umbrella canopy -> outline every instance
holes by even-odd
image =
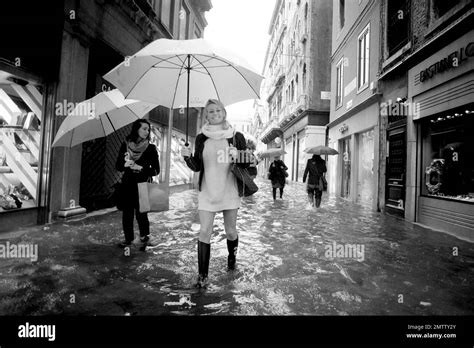
[[[208,99],[219,99],[225,106],[248,99],[258,99],[260,87],[263,77],[252,70],[246,61],[240,57],[203,39],[183,40],[157,39],[107,73],[104,78],[120,90],[126,98],[136,99],[165,106],[171,109],[195,107],[203,107]],[[188,121],[186,131],[186,143],[188,132]]]
[[[325,146],[320,145],[320,146],[311,147],[304,150],[304,152],[308,153],[308,154],[327,155],[334,155],[339,154],[338,151],[332,148]]]
[[[76,105],[61,125],[57,133],[52,146],[59,146],[72,147],[86,141],[106,136],[144,116],[158,105],[145,102],[125,99],[121,92],[116,89],[109,91],[100,93],[95,96]]]
[[[284,149],[280,148],[273,148],[261,152],[258,156],[261,158],[269,157],[270,158],[275,156],[279,156],[287,153]]]

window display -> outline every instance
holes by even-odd
[[[15,83],[15,79],[6,72],[0,71],[0,212],[15,209],[37,207],[37,201],[38,163],[39,164],[42,99],[41,88],[30,84],[22,85]]]
[[[299,151],[298,156],[298,165],[297,163],[298,169],[298,177],[297,181],[303,182],[303,176],[306,165],[307,157],[308,157],[306,153],[304,152],[305,148],[305,133],[301,131],[298,135],[298,141],[299,145],[298,147]]]
[[[171,143],[171,156],[170,179],[170,186],[176,185],[187,184],[192,182],[192,171],[189,169],[180,153],[181,146],[185,144],[185,135],[173,132]]]
[[[362,203],[372,204],[373,199],[375,196],[375,187],[374,183],[375,179],[374,166],[374,130],[372,130],[359,134],[358,159],[359,159],[358,168],[358,200]]]
[[[447,198],[467,202],[474,202],[474,161],[474,139],[472,135],[474,131],[474,108],[472,105],[425,121],[422,125],[423,147],[423,163],[422,194],[427,196]]]

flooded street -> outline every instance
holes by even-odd
[[[474,245],[445,234],[426,229],[349,202],[324,195],[321,208],[317,210],[306,210],[306,194],[302,183],[292,183],[286,187],[283,199],[273,200],[269,183],[259,180],[260,191],[254,196],[244,199],[238,216],[239,246],[236,271],[227,272],[227,249],[222,214],[217,215],[211,242],[210,285],[206,291],[193,288],[197,273],[197,238],[199,231],[196,191],[189,191],[173,194],[170,199],[170,211],[150,214],[151,232],[156,245],[143,253],[133,246],[131,256],[126,257],[116,245],[122,239],[120,211],[81,220],[36,227],[23,232],[0,235],[0,242],[38,244],[39,256],[37,262],[21,259],[4,259],[0,265],[0,315],[74,314],[97,315],[405,315],[472,315],[474,311]]]

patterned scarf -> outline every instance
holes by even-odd
[[[147,148],[149,144],[149,140],[143,140],[137,144],[137,143],[130,141],[127,142],[127,151],[129,154],[131,160],[135,161],[139,160],[143,153]]]
[[[212,125],[208,123],[207,123],[203,126],[201,130],[203,134],[209,138],[217,140],[221,139],[225,139],[232,138],[234,134],[234,129],[226,120],[224,127],[227,127],[227,129],[223,129],[222,125]]]

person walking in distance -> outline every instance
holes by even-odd
[[[144,119],[138,119],[132,125],[131,132],[121,146],[116,162],[116,169],[121,172],[124,172],[122,179],[123,188],[121,200],[123,208],[122,223],[125,240],[118,245],[123,248],[131,245],[134,239],[134,233],[133,228],[135,215],[138,223],[140,235],[141,245],[140,250],[145,251],[146,247],[149,243],[149,236],[150,232],[148,216],[147,213],[140,213],[139,208],[138,183],[150,181],[149,180],[160,173],[160,167],[158,153],[155,145],[150,144],[150,123]]]
[[[232,161],[245,168],[250,164],[243,160],[236,160],[240,153],[246,153],[246,140],[242,133],[236,132],[226,120],[227,114],[223,104],[219,100],[209,99],[203,110],[203,117],[207,121],[195,139],[194,155],[187,146],[182,146],[181,153],[190,169],[199,173],[199,183],[198,206],[200,225],[200,230],[198,242],[198,279],[195,287],[206,287],[208,283],[208,273],[210,257],[210,243],[215,214],[219,212],[223,212],[225,230],[227,237],[228,261],[228,270],[235,270],[237,252],[239,240],[236,226],[237,214],[241,201],[235,176],[231,171],[231,165]]]
[[[303,177],[303,182],[306,182],[306,178],[308,178],[307,186],[307,190],[308,198],[310,206],[307,208],[317,207],[318,209],[321,203],[322,195],[322,187],[320,187],[320,178],[324,176],[324,174],[327,170],[325,161],[318,155],[314,154],[307,162]]]
[[[268,179],[271,179],[272,187],[273,199],[276,200],[276,192],[279,188],[280,198],[282,198],[284,189],[286,182],[286,177],[288,176],[287,169],[288,169],[284,162],[280,158],[280,156],[276,156],[270,166],[269,169]]]

